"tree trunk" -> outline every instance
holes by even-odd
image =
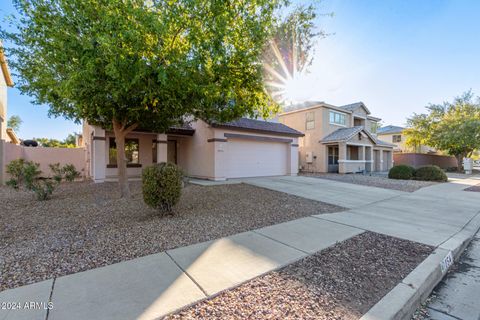
[[[124,124],[119,123],[116,119],[112,120],[115,137],[116,145],[117,156],[116,154],[117,161],[118,179],[120,195],[122,197],[130,197],[130,191],[127,176],[127,160],[125,152],[125,138],[128,133],[134,130],[137,126],[137,124],[132,125],[128,127]]]
[[[465,156],[465,154],[463,153],[461,154],[459,154],[455,155],[457,162],[457,172],[461,173],[462,172],[464,171],[463,164],[463,159]]]

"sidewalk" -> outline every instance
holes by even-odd
[[[53,302],[53,310],[43,310],[0,311],[0,319],[153,319],[256,277],[368,230],[436,246],[442,254],[437,254],[436,259],[444,257],[444,252],[460,249],[470,231],[480,226],[480,194],[461,190],[480,181],[469,179],[425,188],[413,193],[384,194],[384,200],[366,204],[361,204],[349,211],[308,217],[211,241],[180,248],[108,266],[1,292],[0,301],[7,302],[24,301]],[[290,177],[291,191],[301,195],[302,189],[309,190],[308,196],[322,197],[322,192],[313,193],[309,178],[301,177],[297,179]],[[278,185],[288,186],[284,181],[273,181]],[[328,197],[319,200],[328,202]]]

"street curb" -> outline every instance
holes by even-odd
[[[446,274],[446,269],[443,273],[440,264],[451,251],[454,261],[458,260],[461,254],[472,240],[477,232],[480,228],[480,214],[476,214],[459,232],[443,243],[438,246],[433,252],[397,285],[378,302],[365,314],[359,320],[368,320],[389,319],[393,320],[410,319],[413,314],[417,309],[428,297],[437,284],[441,281]]]

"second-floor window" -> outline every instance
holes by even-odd
[[[397,143],[402,141],[402,136],[400,135],[393,135],[392,138],[392,142]]]
[[[315,127],[315,116],[314,112],[307,112],[306,115],[306,128],[307,130],[316,128]]]
[[[335,124],[345,126],[346,124],[346,115],[344,114],[332,111],[330,111],[329,119],[331,124]]]

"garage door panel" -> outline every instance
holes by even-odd
[[[262,176],[268,176],[283,175],[287,174],[287,158],[288,144],[279,142],[252,141],[243,139],[229,139],[227,144],[226,161],[226,170],[227,178],[236,178]]]

